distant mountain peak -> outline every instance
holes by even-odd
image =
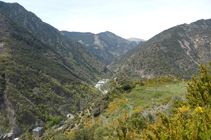
[[[73,40],[76,40],[83,44],[85,47],[93,53],[97,60],[99,60],[105,64],[108,64],[118,57],[123,54],[137,45],[137,44],[132,43],[129,41],[125,39],[120,37],[109,31],[102,32],[97,34],[93,34],[76,32],[71,32],[63,31],[64,34],[68,37]]]

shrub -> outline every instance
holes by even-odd
[[[76,130],[71,138],[71,140],[93,140],[94,139],[94,135],[95,131],[99,126],[99,124],[94,124],[90,127],[92,128],[88,127],[86,127],[82,129],[78,130]]]
[[[202,109],[201,107],[197,107],[194,111],[192,111],[187,107],[183,106],[185,107],[179,108],[178,109],[178,113],[174,114],[174,116],[173,117],[169,117],[163,113],[159,113],[159,116],[155,122],[155,124],[149,125],[148,124],[148,128],[143,131],[145,135],[142,135],[144,140],[145,139],[210,139],[211,137],[211,120],[210,109]]]
[[[124,84],[121,88],[124,90],[130,90],[132,88],[131,85],[127,84]]]
[[[119,102],[119,107],[122,108],[123,108],[127,107],[126,103],[122,102],[120,104]]]
[[[54,139],[57,140],[67,140],[71,139],[62,134],[58,134],[57,137],[56,135]]]
[[[193,107],[198,105],[202,107],[211,104],[211,71],[211,63],[210,61],[209,66],[206,67],[201,64],[200,65],[200,69],[197,71],[201,72],[198,77],[193,75],[192,80],[191,82],[188,82],[188,89],[187,87],[188,93],[186,97],[188,99],[188,103]]]
[[[156,113],[156,120],[152,113],[147,114],[140,111],[142,109],[137,109],[133,112],[131,116],[125,114],[121,117],[111,122],[112,123],[111,127],[113,127],[113,132],[109,135],[112,140],[112,138],[123,139],[154,139],[158,140],[167,139],[211,139],[211,105],[210,107],[211,101],[211,62],[208,68],[201,65],[199,70],[201,73],[198,78],[193,76],[192,81],[188,83],[188,92],[187,96],[188,102],[184,101],[181,97],[177,96],[173,97],[168,106],[170,107],[174,105],[176,108],[173,109],[171,115],[160,112]],[[156,93],[153,94],[157,97]]]
[[[62,119],[62,117],[60,115],[59,117],[55,117],[50,119],[49,123],[50,127],[51,127],[60,123]]]
[[[152,93],[152,95],[153,98],[158,98],[162,96],[163,94],[159,92],[156,92]]]
[[[142,86],[146,85],[142,82],[139,84]]]
[[[102,140],[107,137],[107,134],[112,132],[112,129],[111,128],[107,126],[102,126],[104,127],[100,127],[95,130],[94,137],[95,140]]]
[[[92,110],[92,115],[93,113],[94,117],[97,117],[100,113],[100,109],[98,108],[96,108]]]

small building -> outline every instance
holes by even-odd
[[[106,82],[101,80],[100,81],[99,80],[97,84],[104,84]]]
[[[14,133],[7,133],[3,138],[3,140],[14,140],[15,136]]]
[[[34,129],[33,128],[33,132],[32,130],[34,136],[37,137],[43,136],[42,135],[44,132],[44,128],[42,127],[38,127]]]
[[[67,118],[74,118],[74,115],[70,114],[67,114]]]
[[[95,88],[100,88],[101,84],[98,84],[98,82],[95,86]]]
[[[114,82],[117,82],[117,77],[115,77],[114,80]]]

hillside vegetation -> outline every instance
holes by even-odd
[[[115,59],[121,55],[125,53],[129,50],[137,46],[137,42],[127,40],[116,35],[108,31],[97,34],[89,33],[74,32],[62,31],[66,36],[73,40],[76,40],[83,44],[90,52],[92,52],[95,57],[95,59],[102,62],[107,65],[113,61]]]
[[[125,54],[120,57],[111,64],[111,66],[118,75],[124,75],[133,79],[148,78],[152,78],[161,76],[172,75],[177,75],[183,78],[187,79],[191,79],[192,74],[198,74],[197,71],[200,63],[207,64],[211,59],[210,55],[211,42],[210,38],[211,32],[211,20],[209,19],[207,20],[201,20],[194,22],[190,24],[185,24],[176,26],[164,31],[145,42],[140,43],[138,46],[132,49]]]
[[[93,84],[97,79],[104,78],[111,76],[111,72],[106,68],[104,64],[94,59],[92,54],[87,50],[79,43],[77,41],[73,41],[64,36],[60,31],[46,23],[45,23],[34,14],[25,10],[22,6],[17,3],[8,3],[0,2],[0,9],[8,16],[12,18],[12,20],[20,25],[20,26],[16,28],[23,28],[29,32],[34,38],[40,42],[45,44],[44,48],[53,50],[55,52],[44,52],[43,56],[54,61],[59,65],[60,69],[62,69],[67,72],[64,73],[60,71],[55,71],[50,67],[48,62],[43,62],[43,67],[39,69],[43,70],[45,65],[47,67],[46,70],[48,72],[55,72],[51,76],[59,80],[65,80],[61,82],[67,82],[67,79],[58,79],[62,77],[72,79],[72,81],[76,79],[88,82],[88,83]],[[20,41],[24,39],[27,41],[28,45],[33,45],[37,47],[37,44],[34,44],[33,40],[26,38],[28,36],[21,36],[17,33],[16,36]],[[35,55],[30,51],[29,53],[21,52],[18,54],[23,55]],[[31,61],[36,61],[42,63],[39,59],[35,59]],[[40,51],[41,48],[36,48]],[[29,59],[24,59],[27,61]],[[35,65],[33,62],[31,64]]]
[[[125,140],[140,139],[164,140],[175,139],[211,139],[211,106],[211,55],[211,20],[201,20],[188,24],[179,25],[166,30],[162,32],[145,42],[141,42],[136,48],[135,46],[136,42],[132,42],[117,36],[110,32],[105,32],[97,34],[59,31],[50,25],[45,23],[34,14],[17,3],[8,3],[0,2],[0,134],[13,133],[22,140],[35,139],[31,132],[37,126],[44,126],[45,132],[41,137],[36,139],[47,140],[53,139],[58,140],[100,140],[107,139],[114,140],[121,139]],[[107,94],[102,94],[94,85],[97,81],[103,79],[110,79],[99,89],[108,90]],[[73,116],[67,119],[67,114]]]
[[[31,131],[30,128],[36,124],[46,127],[51,127],[48,124],[54,120],[66,119],[66,115],[69,113],[76,114],[80,109],[89,104],[94,99],[101,95],[92,90],[90,84],[94,83],[102,76],[108,76],[111,74],[103,64],[94,60],[91,55],[83,46],[76,42],[72,41],[67,38],[63,37],[60,39],[67,45],[63,46],[57,46],[41,40],[28,30],[9,17],[0,10],[0,24],[1,22],[0,31],[1,29],[0,38],[0,107],[0,133],[4,134],[12,132],[17,136],[25,132]],[[11,7],[6,9],[8,13],[10,8],[12,10],[18,9],[27,15],[29,13],[17,4],[8,4],[0,2],[1,7]],[[53,35],[52,33],[45,34],[42,35]],[[64,51],[67,46],[69,51]]]
[[[137,82],[130,82],[123,79],[119,79],[118,82],[114,82],[112,87],[114,87],[107,96],[107,101],[110,102],[108,107],[100,111],[101,112],[99,116],[91,119],[87,118],[83,120],[77,129],[71,129],[67,127],[55,135],[50,135],[56,139],[60,139],[60,138],[73,140],[82,139],[149,139],[211,139],[210,131],[211,126],[210,113],[210,95],[209,88],[211,80],[211,72],[210,74],[211,62],[210,65],[206,67],[201,65],[199,70],[200,74],[198,77],[193,76],[192,81],[188,82],[187,90],[185,90],[186,84],[184,85],[185,81],[177,77],[162,77],[149,80],[144,80]],[[132,109],[134,100],[130,100],[129,98],[135,91],[139,97],[135,97],[132,99],[139,98],[141,106]],[[141,96],[146,90],[150,91],[147,96],[145,95]],[[153,98],[151,101],[145,102],[148,97]],[[172,94],[171,97],[164,93]],[[167,86],[167,89],[162,88]],[[139,89],[146,89],[144,91]],[[85,117],[88,114],[84,114]],[[162,99],[162,94],[164,94]],[[171,89],[171,91],[167,90]],[[105,99],[105,97],[101,99]]]

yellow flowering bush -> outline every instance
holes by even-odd
[[[210,108],[211,102],[211,62],[209,67],[205,67],[201,65],[199,70],[201,73],[198,78],[193,76],[192,81],[188,83],[188,89],[187,87],[188,92],[187,96],[188,102],[186,103],[181,103],[176,110],[173,111],[173,115],[169,116],[164,113],[160,112],[159,111],[154,123],[148,122],[146,127],[143,125],[142,116],[135,118],[131,117],[140,109],[135,110],[130,117],[126,114],[118,119],[114,127],[113,135],[113,139],[139,139],[162,140],[194,140],[192,139],[201,140],[206,140],[211,139],[211,106]],[[144,86],[152,86],[154,82],[149,82]],[[164,81],[160,81],[161,85]],[[167,80],[166,76],[164,79]]]
[[[193,111],[198,112],[204,113],[203,112],[203,111],[202,107],[198,107]]]
[[[184,113],[188,112],[190,107],[183,106],[179,108],[178,107],[179,112]]]
[[[121,98],[115,98],[117,99],[113,99],[115,100],[111,103],[110,104],[108,107],[108,110],[107,108],[106,113],[111,114],[109,113],[113,113],[113,112],[118,110],[118,105],[121,103],[128,102],[127,98],[126,100],[125,100]]]
[[[203,107],[211,104],[211,71],[211,63],[210,61],[209,66],[206,67],[201,64],[200,65],[200,69],[197,71],[201,72],[198,77],[193,76],[192,79],[192,81],[188,83],[188,89],[187,87],[188,92],[187,96],[188,102],[191,106],[192,107],[199,106]]]
[[[210,108],[206,109],[207,110],[203,112],[201,107],[197,107],[195,110],[190,113],[189,109],[189,114],[187,118],[183,114],[187,112],[180,111],[172,116],[174,117],[169,117],[163,113],[159,113],[159,115],[155,123],[156,124],[149,124],[147,128],[148,129],[144,129],[143,139],[158,139],[162,140],[177,139],[211,139],[211,116],[210,112],[211,110]],[[196,113],[199,112],[201,113]]]

